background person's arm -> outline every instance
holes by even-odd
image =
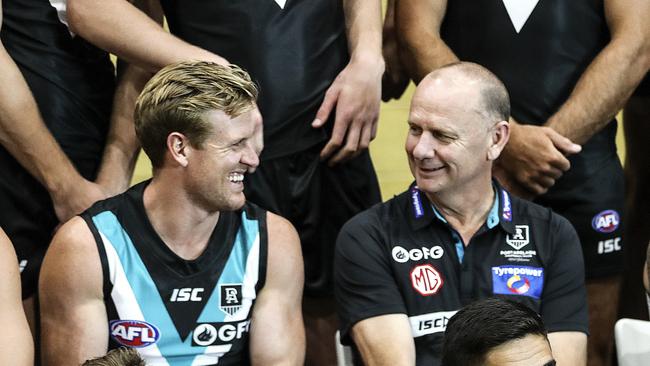
[[[557,366],[584,366],[587,362],[587,335],[580,332],[552,332],[547,335],[551,346],[553,356],[557,363]]]
[[[0,334],[0,365],[29,366],[33,365],[34,355],[34,347],[32,338],[23,308],[21,300],[20,277],[18,263],[11,243],[5,233],[0,228],[0,323],[4,329]]]
[[[139,143],[135,134],[133,113],[136,100],[144,86],[151,76],[151,73],[132,65],[118,63],[119,67],[125,70],[119,74],[119,81],[115,92],[111,122],[102,161],[96,181],[100,184],[109,195],[115,195],[121,193],[129,187],[138,155],[139,149]]]
[[[587,142],[591,137],[605,127],[624,105],[627,100],[650,68],[650,23],[647,18],[650,13],[650,2],[646,0],[605,0],[605,14],[612,39],[590,64],[580,78],[568,99],[556,113],[545,124],[566,137],[580,144]]]
[[[155,72],[166,65],[186,60],[199,60],[210,61],[225,65],[229,64],[225,59],[208,51],[188,43],[165,31],[159,24],[126,0],[68,0],[68,13],[69,23],[73,32],[78,34],[92,43],[146,70]],[[151,8],[160,8],[159,0],[143,0]]]
[[[266,281],[256,301],[251,320],[251,331],[250,350],[252,365],[302,365],[304,361],[305,349],[305,336],[301,312],[303,281],[303,264],[299,238],[293,226],[286,220],[269,212],[267,216],[268,240],[268,256]]]
[[[445,15],[447,4],[447,0],[398,0],[395,8],[397,36],[402,51],[401,59],[409,75],[416,84],[432,71],[444,65],[459,61],[458,58],[442,39],[440,33],[440,28]]]
[[[103,274],[95,240],[86,223],[79,217],[75,217],[59,229],[50,246],[44,260],[39,280],[40,311],[41,321],[41,348],[43,365],[78,365],[91,358],[105,355],[108,345],[108,322],[103,297]]]
[[[382,37],[381,4],[380,0],[343,0],[348,46],[351,58],[346,67],[341,71],[328,89],[312,124],[313,128],[321,128],[328,120],[330,114],[335,109],[334,125],[331,137],[321,152],[321,159],[328,160],[330,165],[336,164],[347,160],[367,149],[371,141],[376,136],[381,94],[381,82],[384,69],[384,63],[382,55]]]
[[[364,365],[371,366],[410,366],[415,365],[415,347],[408,318],[405,314],[389,314],[370,318],[361,321],[354,325],[351,332],[353,340],[363,359]]]
[[[96,201],[106,197],[100,186],[85,179],[80,175],[47,128],[41,117],[36,103],[28,85],[18,67],[0,42],[0,142],[19,163],[47,189],[53,202],[56,214],[59,220],[63,222],[84,210]],[[2,13],[0,8],[0,25],[2,18]]]

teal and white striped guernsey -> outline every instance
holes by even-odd
[[[248,346],[251,314],[257,294],[263,286],[266,272],[267,245],[266,212],[254,205],[247,203],[241,210],[234,212],[222,212],[205,250],[197,259],[189,261],[182,259],[169,249],[154,230],[146,215],[142,199],[146,182],[133,187],[123,194],[96,204],[82,215],[92,231],[98,246],[104,277],[104,300],[108,316],[109,349],[125,346],[136,348],[150,366],[243,365],[249,364]]]

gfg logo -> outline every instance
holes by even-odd
[[[620,221],[619,215],[616,211],[612,210],[605,210],[595,216],[592,220],[592,225],[593,229],[599,232],[604,233],[609,233],[614,231],[618,228]]]
[[[415,248],[407,251],[406,249],[400,246],[395,246],[392,251],[392,256],[395,261],[399,263],[405,263],[409,261],[419,261],[419,260],[432,258],[433,259],[440,259],[444,254],[444,249],[440,246],[434,246],[430,248],[423,247],[421,248]]]
[[[109,323],[110,334],[113,339],[120,344],[125,346],[138,348],[148,346],[157,342],[160,336],[159,330],[153,325],[144,321],[132,320],[114,320]]]

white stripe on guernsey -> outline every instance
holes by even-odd
[[[64,24],[68,30],[71,36],[74,36],[74,32],[73,34],[68,24],[67,17],[67,0],[49,0],[51,6],[55,8],[57,12],[57,18],[58,16],[60,22]]]
[[[242,287],[242,306],[237,312],[232,315],[226,315],[223,321],[229,321],[244,320],[249,312],[256,297],[256,291],[255,287],[258,281],[259,275],[259,267],[260,235],[258,233],[247,258]]]
[[[253,302],[256,297],[255,287],[258,281],[259,275],[259,266],[260,236],[258,231],[252,247],[247,258],[245,272],[242,287],[242,307],[233,315],[225,315],[224,322],[243,320],[248,314]],[[196,356],[191,366],[211,365],[217,363],[220,356],[228,352],[233,345],[228,345],[210,346],[206,347],[204,354]]]
[[[120,319],[127,320],[136,320],[145,321],[144,316],[128,281],[118,254],[110,241],[105,235],[100,233],[105,250],[109,268],[109,275],[111,283],[113,287],[111,295]],[[147,365],[152,366],[169,366],[156,344],[153,344],[149,346],[135,349],[147,360]]]
[[[409,317],[409,321],[411,325],[412,333],[414,338],[430,334],[442,332],[446,331],[447,321],[458,311],[448,311],[444,312],[438,312]]]

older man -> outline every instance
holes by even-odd
[[[297,233],[287,221],[245,201],[243,176],[254,171],[259,162],[258,135],[261,131],[261,120],[254,106],[257,91],[249,76],[242,69],[205,62],[188,62],[166,67],[150,80],[138,100],[135,113],[136,133],[154,168],[152,180],[135,186],[123,194],[96,204],[79,217],[74,218],[59,230],[45,259],[40,284],[44,361],[50,365],[73,365],[121,346],[136,347],[148,365],[212,365],[271,364],[300,365],[304,354],[304,335],[300,307],[303,278],[303,267]]]
[[[512,196],[491,179],[492,164],[502,151],[509,138],[509,98],[504,86],[493,74],[475,63],[457,63],[442,68],[426,76],[415,91],[411,107],[406,150],[411,170],[416,182],[406,192],[357,216],[346,224],[338,239],[336,257],[336,293],[340,310],[343,342],[355,343],[366,365],[438,365],[446,322],[456,311],[473,300],[497,295],[506,296],[524,304],[541,314],[547,327],[555,358],[560,365],[580,365],[585,363],[587,313],[583,263],[577,234],[568,222],[548,209]]]

